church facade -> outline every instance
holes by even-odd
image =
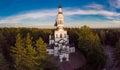
[[[69,57],[70,53],[74,53],[75,51],[75,47],[70,45],[69,42],[69,35],[68,35],[66,30],[64,28],[64,16],[62,10],[62,6],[59,6],[58,8],[58,12],[56,21],[54,25],[55,27],[54,34],[53,35],[49,35],[49,48],[47,49],[48,53],[48,54],[53,55],[59,58],[60,62],[63,62],[63,59],[66,59],[64,60],[69,61]]]

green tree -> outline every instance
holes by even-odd
[[[117,67],[120,66],[120,38],[119,40],[116,44],[115,51],[114,52],[114,56],[115,64]]]
[[[1,48],[0,46],[0,51],[2,51],[2,45],[3,47],[5,43],[6,45],[6,41],[7,42],[5,37],[1,31],[0,33],[0,44]]]
[[[89,28],[90,27],[85,26],[81,27],[78,34],[79,37],[78,42],[79,40],[78,47],[79,48],[82,53],[83,51],[83,53],[85,56],[87,61],[87,65],[84,67],[88,69],[89,67],[89,70],[100,70],[104,67],[106,60],[106,56],[105,56],[102,48],[100,42],[100,40],[97,34],[93,34],[95,33]]]
[[[22,37],[21,38],[21,34],[17,34],[16,38],[16,42],[14,47],[13,45],[11,48],[11,55],[14,61],[14,65],[15,69],[20,70],[25,70],[24,67],[23,63],[24,63],[25,49]]]
[[[1,31],[0,33],[0,70],[8,70],[9,65],[6,60],[4,54],[3,56],[4,52],[2,51],[4,51],[3,47],[4,49],[6,45],[6,41],[7,42],[5,37]]]
[[[43,42],[42,38],[39,38],[36,42],[36,49],[37,55],[41,58],[39,59],[43,59],[43,60],[47,58],[47,46],[45,42],[44,44],[44,40]]]
[[[8,70],[8,64],[5,59],[3,55],[0,53],[0,70]]]
[[[47,47],[46,43],[43,43],[45,42],[41,39],[43,38],[39,38],[36,42],[35,46],[36,44],[36,46],[37,59],[38,61],[37,60],[38,64],[38,69],[41,70],[42,70],[46,67],[44,61],[46,61],[48,57],[47,53],[47,49],[46,45]]]
[[[36,63],[35,59],[36,61],[35,57],[36,59],[36,52],[33,46],[33,44],[32,39],[34,38],[30,37],[30,34],[28,32],[27,35],[25,39],[25,52],[24,61],[24,65],[26,69],[27,70],[35,70]]]

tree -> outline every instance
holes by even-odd
[[[100,36],[101,42],[104,46],[105,45],[105,41],[106,39],[105,35],[106,35],[104,30],[100,30]]]
[[[40,39],[36,40],[36,44],[32,44],[35,43],[31,40],[34,39],[29,35],[31,34],[27,33],[27,36],[24,38],[23,39],[19,33],[16,37],[16,41],[15,46],[12,46],[11,51],[11,56],[13,57],[14,65],[15,69],[18,70],[43,70],[47,68],[47,69],[51,69],[56,67],[54,65],[46,66],[49,65],[50,63],[53,64],[49,61],[48,60],[49,56],[47,54],[47,46],[42,39],[43,38],[38,38]]]
[[[44,44],[44,40],[43,42],[42,38],[39,38],[36,42],[36,47],[37,55],[41,57],[39,58],[43,60],[47,58],[47,46],[45,42]]]
[[[47,52],[47,47],[45,46],[47,46],[45,42],[44,44],[44,40],[43,42],[42,38],[39,38],[36,42],[35,46],[36,44],[36,50],[38,63],[38,69],[40,69],[40,70],[45,68],[46,66],[44,62],[45,61],[46,61],[48,57]]]
[[[1,31],[0,34],[0,70],[8,70],[9,65],[6,60],[4,54],[5,50],[3,49],[7,47],[4,46],[6,46],[6,42],[7,42],[5,37]]]
[[[0,44],[1,48],[0,46],[0,51],[2,51],[2,45],[3,47],[6,42],[7,42],[5,37],[1,31],[0,33]]]
[[[16,42],[14,47],[13,45],[11,48],[11,56],[13,57],[14,63],[14,67],[18,70],[25,70],[24,67],[23,63],[24,63],[25,49],[22,37],[21,38],[21,34],[17,34],[16,38]]]
[[[0,51],[0,70],[8,70],[8,64],[5,59],[3,55],[2,55]]]
[[[29,33],[27,33],[27,35],[25,39],[25,52],[24,61],[24,65],[26,69],[27,70],[35,70],[36,62],[36,58],[35,60],[36,56],[36,52],[33,46],[32,38],[33,40],[32,36],[31,38]]]
[[[7,50],[6,45],[7,41],[5,37],[1,31],[0,33],[0,52],[4,54],[5,54],[5,53]]]
[[[85,68],[89,68],[89,70],[101,70],[104,66],[106,61],[106,57],[101,46],[100,41],[100,40],[97,34],[93,34],[95,33],[89,28],[90,27],[85,26],[81,27],[78,34],[79,37],[78,42],[79,40],[78,47],[79,48],[82,53],[83,51],[83,54],[85,55],[87,62],[87,66],[86,64]]]
[[[116,45],[114,53],[114,58],[115,64],[118,68],[120,65],[120,38],[119,40],[116,44]]]

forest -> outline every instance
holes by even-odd
[[[52,56],[48,55],[46,50],[48,46],[49,40],[49,35],[54,33],[54,29],[48,29],[30,28],[0,28],[0,70],[58,70],[58,67],[53,63],[50,60]],[[87,62],[81,69],[84,70],[101,70],[105,67],[107,58],[104,52],[103,48],[108,45],[115,49],[114,54],[115,52],[115,58],[114,56],[116,66],[120,66],[120,29],[118,28],[108,29],[110,28],[102,29],[94,29],[90,28],[87,26],[83,26],[80,28],[65,28],[68,32],[70,43],[74,43],[75,47],[81,52],[83,53],[85,57]]]

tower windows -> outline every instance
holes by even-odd
[[[60,38],[62,38],[62,34],[60,34]]]
[[[62,20],[59,20],[59,24],[62,24]]]

